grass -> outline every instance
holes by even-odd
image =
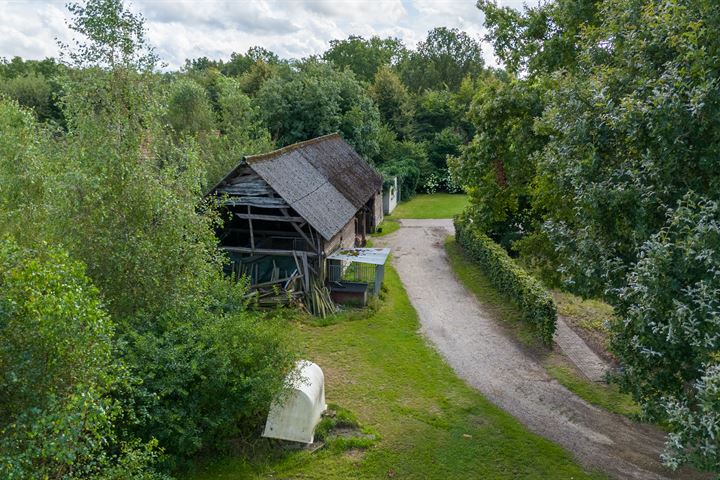
[[[232,458],[200,467],[186,476],[186,480],[200,480],[278,478],[309,479],[459,479],[472,478],[495,479],[564,479],[605,478],[597,474],[588,474],[560,447],[528,431],[511,416],[493,405],[457,377],[437,353],[427,345],[418,331],[418,318],[394,270],[387,266],[384,299],[363,318],[352,315],[324,326],[300,322],[291,325],[302,356],[319,364],[325,372],[327,401],[335,403],[350,411],[359,424],[376,433],[379,439],[367,448],[323,449],[313,454],[303,451],[259,451],[246,458]]]
[[[520,342],[531,348],[543,358],[543,365],[550,375],[571,391],[586,401],[609,411],[634,418],[639,412],[639,408],[629,395],[620,393],[616,385],[598,384],[587,379],[567,360],[543,346],[535,337],[531,327],[521,321],[521,314],[511,300],[495,290],[483,272],[455,241],[453,237],[448,237],[445,245],[451,267],[458,278],[480,301],[494,312],[497,318],[505,324]],[[572,296],[563,296],[562,310],[558,304],[558,310],[568,316],[581,314],[581,321],[593,323],[607,312],[608,307],[600,302],[584,301]]]
[[[388,235],[396,231],[400,228],[400,223],[392,219],[386,218],[378,227],[379,232],[372,235],[376,237]]]
[[[556,355],[550,355],[544,363],[546,370],[565,387],[590,403],[605,409],[605,410],[632,418],[636,418],[641,412],[640,408],[629,395],[621,393],[616,385],[612,384],[608,385],[599,384],[585,380],[580,373],[576,371],[574,367]]]
[[[467,195],[460,194],[435,193],[437,194],[417,194],[408,201],[400,203],[391,214],[391,218],[404,218],[427,219],[450,218],[462,212],[468,202]]]

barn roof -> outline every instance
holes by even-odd
[[[373,168],[348,144],[337,134],[332,134],[294,144],[268,153],[245,157],[245,162],[264,180],[325,239],[329,240],[349,222],[360,208],[376,193],[381,190],[383,182],[382,176]],[[237,167],[227,175],[220,183],[237,173]]]

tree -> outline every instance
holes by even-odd
[[[640,246],[664,225],[666,208],[674,205],[690,190],[713,198],[720,189],[720,179],[716,153],[720,144],[720,99],[713,93],[720,71],[714,51],[720,50],[720,43],[712,31],[720,20],[720,15],[713,2],[692,2],[681,7],[675,2],[659,5],[637,0],[632,2],[606,1],[600,9],[601,26],[586,31],[578,74],[564,76],[552,91],[540,127],[552,138],[540,159],[544,201],[549,214],[545,229],[564,259],[561,266],[567,285],[586,295],[601,295],[606,289],[623,285],[629,267],[637,260]]]
[[[482,73],[484,64],[480,42],[466,33],[454,28],[438,27],[428,32],[426,39],[418,44],[417,49],[409,54],[398,66],[401,77],[406,85],[413,91],[417,92],[427,89],[440,89],[447,88],[451,90],[457,90],[466,76],[475,77]]]
[[[633,395],[650,418],[669,418],[673,428],[669,444],[671,449],[665,461],[675,467],[689,460],[698,466],[718,472],[720,468],[717,434],[720,430],[717,421],[720,411],[717,383],[717,370],[720,363],[717,347],[720,342],[720,212],[719,203],[700,198],[692,193],[685,196],[674,209],[670,210],[664,227],[643,244],[639,260],[629,272],[626,285],[617,292],[616,310],[619,320],[612,324],[612,348],[624,366],[620,379],[622,387]]]
[[[407,135],[411,130],[412,112],[411,99],[406,87],[402,83],[400,79],[390,68],[385,66],[380,68],[375,75],[373,82],[369,89],[369,93],[377,106],[382,120],[393,128],[394,130],[402,135]]]
[[[115,359],[114,326],[101,305],[99,293],[86,276],[82,264],[71,260],[65,252],[46,244],[39,250],[24,249],[4,238],[0,243],[0,394],[3,399],[0,409],[0,474],[7,479],[34,478],[68,478],[146,479],[159,478],[148,466],[156,461],[155,441],[144,446],[122,431],[134,414],[112,396],[129,385],[124,366]]]
[[[584,29],[594,27],[598,22],[597,10],[600,0],[559,0],[541,3],[534,7],[525,6],[524,11],[520,12],[512,7],[499,7],[495,0],[478,0],[477,6],[485,16],[485,25],[489,32],[485,39],[493,44],[495,53],[500,59],[507,70],[515,74],[527,72],[532,76],[548,74],[558,70],[573,70],[576,66],[582,46],[579,40]]]
[[[222,178],[231,169],[236,166],[242,156],[271,151],[275,145],[268,130],[264,127],[259,109],[253,104],[252,99],[243,92],[241,81],[233,78],[222,77],[217,81],[218,93],[218,125],[220,129],[220,134],[206,137],[201,146],[205,160],[203,163],[206,171],[206,178],[205,187],[209,188]]]
[[[427,154],[424,143],[417,143],[410,140],[399,141],[394,131],[384,125],[380,130],[379,141],[380,148],[374,162],[386,179],[398,176],[399,197],[403,200],[411,198],[416,192],[422,180],[432,174],[433,170],[427,158]]]
[[[171,85],[169,93],[167,119],[169,123],[178,135],[185,134],[196,135],[210,133],[214,127],[214,114],[205,90],[197,83],[189,79],[183,78],[177,80]]]
[[[80,384],[65,396],[52,395],[44,409],[33,408],[14,417],[0,437],[0,469],[13,469],[4,478],[46,477],[51,478],[150,478],[147,466],[158,438],[163,441],[163,467],[173,466],[193,454],[226,445],[228,437],[255,431],[294,361],[278,321],[266,321],[248,309],[246,285],[226,279],[221,272],[226,258],[218,249],[215,229],[221,218],[202,197],[206,171],[200,156],[202,144],[190,134],[177,139],[167,126],[162,80],[145,60],[139,60],[146,48],[140,35],[134,48],[124,45],[120,56],[93,33],[81,50],[93,53],[85,60],[77,50],[66,54],[85,67],[71,72],[64,84],[67,132],[58,132],[37,124],[29,113],[10,101],[0,100],[0,228],[30,251],[26,258],[35,260],[47,245],[62,245],[68,256],[86,265],[86,272],[103,300],[102,316],[113,318],[111,364],[123,366],[109,375],[113,386]],[[43,347],[32,362],[66,358],[67,368],[57,370],[62,377],[82,374],[73,355],[93,354],[95,350],[75,351],[74,335],[81,350],[87,346],[87,336],[93,332],[89,320],[77,309],[86,307],[77,293],[83,285],[52,270],[69,262],[51,256],[49,267],[30,263],[17,289],[4,284],[0,267],[0,317],[0,330],[7,324],[14,329],[0,340],[14,343],[6,350],[21,367],[29,360],[21,353],[30,344],[31,332],[16,325],[41,326],[55,337],[37,339]],[[144,31],[128,11],[108,8],[104,0],[87,3],[72,22],[78,32],[102,32],[120,18]],[[4,377],[18,395],[33,391],[21,374]],[[240,110],[229,104],[223,113],[228,121],[242,118]],[[47,302],[49,310],[73,316],[71,320],[34,308]],[[1,267],[27,264],[12,255]],[[28,309],[16,309],[27,293]],[[33,221],[33,235],[26,235],[27,221]],[[47,288],[49,281],[59,284],[57,293]],[[232,88],[228,88],[227,102],[233,102]],[[42,324],[45,320],[55,323],[52,329]],[[98,349],[107,339],[96,338]],[[28,288],[34,279],[42,283]]]
[[[61,44],[63,54],[77,67],[88,66],[113,69],[117,67],[130,68],[142,71],[150,71],[157,64],[157,56],[145,40],[145,30],[143,18],[126,9],[121,0],[96,0],[83,3],[70,3],[67,8],[73,16],[73,20],[68,27],[81,36],[76,38],[72,47]]]
[[[466,187],[470,194],[473,220],[489,235],[509,249],[512,243],[535,229],[537,220],[532,210],[532,182],[536,173],[535,153],[541,149],[545,140],[533,130],[534,119],[541,114],[543,107],[541,86],[533,82],[504,77],[494,77],[486,80],[480,87],[474,99],[468,116],[477,132],[469,144],[461,148],[461,154],[450,161],[451,170],[457,182]]]
[[[51,57],[41,61],[31,60],[24,61],[19,57],[14,57],[10,62],[4,61],[0,62],[0,94],[17,101],[21,105],[32,109],[40,121],[48,121],[63,125],[64,123],[59,103],[62,92],[58,77],[63,74],[63,66],[57,64]]]
[[[377,136],[380,125],[380,116],[376,106],[368,96],[362,86],[350,71],[337,71],[329,64],[311,60],[299,66],[298,70],[285,77],[274,77],[267,81],[259,91],[255,99],[260,109],[265,124],[276,141],[281,145],[285,145],[327,134],[340,131],[345,139],[361,154],[369,158],[374,156],[378,150]]]
[[[369,82],[374,78],[381,67],[394,65],[407,53],[403,44],[398,38],[382,38],[374,36],[367,40],[360,36],[351,36],[344,40],[330,40],[330,48],[323,55],[323,59],[332,63],[340,70],[347,68],[353,71],[358,79]]]
[[[220,65],[219,69],[225,76],[237,77],[246,73],[257,63],[262,63],[268,65],[276,65],[280,63],[279,57],[271,51],[259,46],[254,46],[249,48],[245,54],[241,54],[233,52],[229,61]]]

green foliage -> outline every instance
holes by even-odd
[[[642,1],[622,2],[609,0],[600,4],[598,16],[602,21],[596,28],[588,29],[583,36],[579,73],[563,77],[550,97],[541,128],[553,137],[540,159],[544,203],[550,212],[546,229],[563,258],[562,268],[567,285],[586,295],[598,294],[607,288],[622,286],[628,269],[637,261],[640,246],[663,227],[667,207],[674,205],[690,190],[716,197],[720,183],[718,164],[720,101],[715,93],[718,77],[717,56],[710,52],[720,51],[720,41],[714,32],[720,21],[720,12],[712,1],[655,3]]]
[[[468,190],[472,201],[471,214],[473,219],[481,229],[508,249],[514,241],[536,229],[538,221],[532,200],[532,183],[536,173],[536,162],[533,155],[545,144],[545,139],[533,130],[534,119],[542,113],[543,105],[542,99],[543,87],[539,83],[496,76],[488,78],[479,86],[468,115],[476,130],[476,134],[469,144],[462,147],[460,155],[450,159],[449,163],[454,179]]]
[[[404,82],[411,90],[417,92],[427,89],[447,89],[456,90],[467,76],[475,77],[482,73],[484,64],[480,42],[466,33],[455,28],[437,27],[428,32],[426,39],[419,43],[416,50],[409,53],[398,67]]]
[[[23,249],[7,238],[0,242],[0,396],[4,399],[0,408],[0,475],[7,479],[46,478],[150,479],[159,477],[147,469],[157,456],[154,441],[144,445],[133,439],[123,438],[119,424],[125,423],[133,416],[122,403],[113,398],[113,393],[127,385],[128,380],[122,366],[114,357],[114,326],[100,304],[99,293],[86,276],[83,266],[58,249],[44,244],[40,250]]]
[[[168,113],[161,78],[151,71],[151,59],[142,39],[143,24],[115,2],[97,0],[75,10],[74,28],[90,40],[67,55],[86,68],[70,70],[63,82],[63,106],[68,132],[59,132],[40,125],[14,101],[0,101],[0,235],[11,234],[23,244],[41,252],[45,244],[62,245],[72,257],[82,261],[103,300],[104,310],[115,320],[115,330],[90,340],[92,319],[69,307],[90,308],[70,294],[80,287],[66,279],[61,284],[76,288],[55,298],[43,289],[32,292],[40,319],[25,318],[22,323],[57,337],[22,343],[12,335],[2,336],[18,344],[11,350],[21,363],[31,344],[48,350],[37,355],[52,359],[56,354],[66,365],[57,364],[57,375],[69,378],[68,391],[48,392],[46,405],[20,413],[0,438],[3,457],[0,464],[19,479],[47,467],[47,478],[149,478],[154,473],[146,467],[156,456],[156,437],[167,454],[165,465],[172,465],[188,455],[224,447],[229,436],[245,434],[255,428],[272,396],[279,391],[293,358],[276,320],[262,320],[247,309],[243,288],[222,278],[223,254],[217,250],[217,214],[201,198],[209,167],[200,162],[200,153],[219,145],[239,150],[243,139],[238,129],[257,125],[257,113],[235,83],[226,84],[219,75],[213,80],[218,86],[219,121],[223,129],[222,142],[213,143],[189,133],[178,137],[167,124]],[[84,354],[92,355],[109,340],[111,370],[102,371],[104,381],[84,381]],[[27,363],[39,378],[27,377],[39,386],[54,380],[56,364],[43,368]],[[14,372],[15,393],[20,399],[30,397],[33,385]],[[51,312],[73,314],[71,320],[51,317]],[[22,340],[32,338],[32,332],[15,329]],[[0,318],[17,301],[0,306]],[[193,93],[206,95],[202,88],[190,84]],[[268,138],[267,131],[258,127],[257,136]],[[74,331],[72,321],[88,322]],[[40,321],[52,321],[54,331]],[[28,235],[28,222],[32,222],[32,235]]]
[[[103,382],[112,364],[111,351],[112,325],[106,313],[102,310],[97,291],[86,276],[82,265],[71,261],[66,254],[44,245],[45,253],[24,250],[5,239],[0,245],[0,280],[2,296],[0,303],[2,337],[0,352],[0,363],[3,367],[0,384],[3,400],[0,410],[0,418],[6,419],[19,414],[31,405],[42,407],[50,395],[65,397],[79,384],[94,385]]]
[[[247,291],[229,280],[218,281],[228,283],[223,296],[213,291],[214,299],[206,299],[165,312],[161,318],[147,320],[168,326],[162,330],[130,332],[126,337],[126,357],[133,373],[145,381],[134,393],[136,406],[147,415],[135,431],[143,438],[157,438],[174,466],[202,451],[225,450],[227,439],[242,437],[252,440],[266,415],[273,396],[281,390],[285,375],[292,367],[294,359],[286,347],[285,323],[279,318],[264,318],[247,310],[241,296]]]
[[[270,133],[263,125],[258,107],[253,104],[252,100],[243,92],[242,81],[220,76],[217,80],[218,125],[220,129],[219,135],[213,135],[202,139],[201,144],[202,153],[204,158],[203,166],[206,171],[206,180],[204,186],[209,188],[235,167],[243,156],[270,151],[275,145],[271,138]]]
[[[214,114],[204,88],[190,79],[182,78],[172,83],[168,96],[167,121],[178,135],[187,134],[194,135],[210,133],[214,127]]]
[[[374,36],[367,40],[361,36],[351,36],[344,40],[330,40],[330,47],[323,55],[323,59],[333,63],[340,71],[348,68],[355,74],[358,79],[370,82],[382,68],[395,64],[407,54],[403,43],[397,38],[382,38]]]
[[[50,58],[41,61],[33,60],[23,60],[19,57],[15,57],[10,62],[0,59],[0,95],[17,101],[20,105],[32,109],[40,122],[52,121],[60,125],[64,124],[60,106],[61,86],[57,79],[64,71],[63,66],[56,63],[54,59]]]
[[[380,113],[382,121],[393,128],[394,130],[402,135],[408,134],[411,128],[412,117],[412,113],[411,97],[406,88],[398,76],[389,67],[381,67],[376,73],[372,84],[369,89],[369,93],[376,104]]]
[[[428,161],[424,145],[410,140],[399,141],[395,136],[394,132],[386,127],[383,127],[380,132],[379,153],[375,160],[376,165],[381,173],[387,178],[398,177],[399,200],[406,200],[414,195],[423,176],[430,174],[431,167]]]
[[[433,139],[434,135],[453,125],[458,117],[452,107],[453,94],[448,90],[427,90],[417,96],[415,100],[414,135],[417,138],[423,140],[429,140]]]
[[[534,327],[539,338],[546,344],[551,345],[556,326],[556,308],[551,296],[541,284],[516,264],[498,244],[488,237],[469,219],[459,215],[455,220],[456,237],[458,242],[481,267],[493,283],[496,288],[507,295],[515,301],[522,313],[524,320]]]
[[[619,320],[612,324],[612,348],[624,366],[620,384],[639,401],[648,415],[654,418],[662,418],[667,415],[668,401],[673,405],[669,413],[674,417],[675,426],[682,428],[673,440],[676,451],[688,450],[678,458],[693,458],[692,450],[699,444],[710,442],[715,433],[712,428],[690,435],[690,431],[703,415],[705,424],[718,416],[718,403],[709,403],[697,396],[703,387],[694,386],[718,360],[717,347],[720,340],[720,208],[716,202],[699,199],[694,195],[688,195],[669,215],[664,228],[643,244],[639,260],[628,275],[627,285],[618,291],[616,310]],[[717,449],[698,454],[698,459],[708,455],[700,464],[704,466],[717,462]],[[681,405],[693,411],[681,414]],[[690,424],[683,424],[683,415]],[[683,439],[690,444],[679,444]]]
[[[42,150],[44,133],[30,112],[19,107],[16,102],[0,99],[0,129],[3,133],[0,137],[0,235],[15,231],[19,233],[26,228],[26,224],[41,225],[46,217],[46,212],[42,205],[45,187],[39,180],[44,168],[46,175],[55,171],[46,163]]]
[[[0,94],[7,97],[18,101],[20,105],[32,109],[41,121],[57,118],[58,115],[54,98],[55,93],[52,84],[45,77],[34,74],[8,79],[0,79]]]
[[[191,64],[193,67],[205,69],[214,66],[220,70],[225,76],[237,77],[247,73],[257,64],[261,63],[267,65],[274,65],[280,62],[276,54],[260,46],[254,46],[249,48],[245,54],[236,53],[232,53],[229,61],[224,63],[222,62],[203,62],[196,67],[194,63]]]
[[[685,463],[690,463],[704,470],[716,472],[720,471],[720,465],[717,439],[720,434],[720,366],[716,364],[707,368],[693,386],[693,400],[696,405],[690,405],[689,401],[679,398],[673,398],[666,406],[669,424],[672,430],[667,443],[668,450],[663,456],[663,461],[673,469]]]
[[[581,48],[578,41],[584,29],[596,24],[601,17],[597,13],[597,5],[602,2],[598,0],[559,0],[541,3],[534,7],[525,5],[523,13],[511,7],[501,7],[493,0],[478,0],[477,6],[485,15],[485,25],[489,32],[486,39],[492,43],[496,54],[506,68],[513,73],[529,72],[531,76],[546,74],[559,70],[571,70],[575,68]]]
[[[335,71],[331,65],[310,60],[286,77],[274,77],[264,83],[257,94],[256,101],[264,120],[274,139],[281,145],[285,145],[339,131],[348,142],[363,156],[372,157],[376,155],[379,147],[377,138],[380,125],[380,116],[378,110],[361,85],[350,71]]]
[[[146,32],[143,18],[127,9],[121,0],[89,0],[84,3],[69,3],[67,7],[73,18],[68,27],[80,36],[76,37],[72,46],[63,45],[62,55],[68,59],[77,67],[87,66],[112,69],[121,68],[149,71],[157,64],[157,56],[145,40]]]

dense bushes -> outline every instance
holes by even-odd
[[[0,477],[7,479],[48,478],[148,479],[157,477],[148,467],[155,459],[154,441],[143,444],[122,432],[122,425],[132,423],[135,414],[114,394],[129,387],[130,379],[123,365],[115,355],[114,326],[100,303],[99,293],[86,276],[83,266],[56,248],[44,245],[38,250],[25,249],[8,240],[0,240],[0,399]]]
[[[254,433],[294,361],[279,320],[267,319],[245,307],[245,287],[222,277],[223,254],[218,250],[214,229],[219,218],[201,197],[208,170],[203,164],[201,135],[194,128],[177,135],[185,116],[176,114],[176,129],[169,126],[165,87],[153,71],[152,54],[144,47],[142,24],[116,0],[99,0],[72,9],[75,19],[71,27],[82,36],[71,56],[77,64],[63,81],[65,132],[40,123],[14,101],[0,100],[0,238],[11,238],[20,245],[0,249],[0,478],[41,478],[142,479],[155,477],[151,465],[162,450],[164,472],[195,454],[224,446],[229,438]],[[220,86],[222,120],[255,114],[234,100],[241,98],[234,85]],[[192,107],[183,94],[175,97],[175,106]],[[47,248],[47,244],[61,246],[66,253]],[[227,133],[233,128],[221,123]]]
[[[218,278],[215,290],[208,293],[209,298],[198,302],[187,302],[178,308],[165,312],[161,318],[146,319],[166,327],[144,332],[133,331],[124,336],[126,358],[133,374],[145,380],[133,394],[138,409],[146,412],[145,420],[135,430],[141,438],[157,438],[165,450],[168,463],[174,466],[202,451],[224,450],[228,439],[240,437],[251,439],[256,435],[259,424],[264,420],[273,397],[283,386],[284,377],[295,361],[287,346],[286,324],[283,319],[260,315],[247,309],[243,297],[247,290],[229,280]]]
[[[551,297],[545,288],[536,280],[515,263],[507,254],[504,249],[483,233],[467,218],[460,216],[455,219],[456,238],[458,242],[483,269],[494,286],[514,300],[522,312],[524,320],[536,329],[538,335],[544,343],[551,345],[556,326],[556,307]]]
[[[720,432],[717,394],[720,334],[720,207],[717,202],[698,199],[695,194],[688,194],[668,216],[665,227],[643,245],[638,262],[628,276],[627,285],[617,292],[616,311],[621,320],[612,324],[612,347],[625,367],[620,378],[622,386],[641,402],[649,418],[669,418],[674,431],[666,460],[675,465],[690,458],[697,464],[717,469],[719,450],[716,437]]]
[[[614,304],[619,320],[612,325],[612,349],[623,365],[620,385],[639,402],[648,416],[668,423],[671,431],[666,463],[674,468],[688,461],[703,469],[720,471],[717,420],[720,416],[720,403],[717,399],[719,279],[718,203],[720,188],[720,98],[717,94],[720,71],[719,9],[717,0],[650,0],[554,1],[519,11],[485,0],[479,2],[498,58],[525,80],[512,82],[532,96],[524,97],[519,89],[505,99],[511,115],[505,129],[490,116],[491,123],[478,124],[478,139],[491,138],[501,132],[498,145],[507,144],[506,158],[520,160],[504,163],[507,186],[483,190],[475,204],[485,209],[502,203],[516,189],[526,201],[517,205],[531,214],[530,222],[511,221],[510,226],[524,238],[511,247],[532,256],[532,266],[549,269],[554,281],[583,296],[600,296]],[[491,161],[501,148],[467,151],[460,172],[463,184],[474,187],[480,179],[494,177]],[[487,105],[498,102],[494,94]]]

